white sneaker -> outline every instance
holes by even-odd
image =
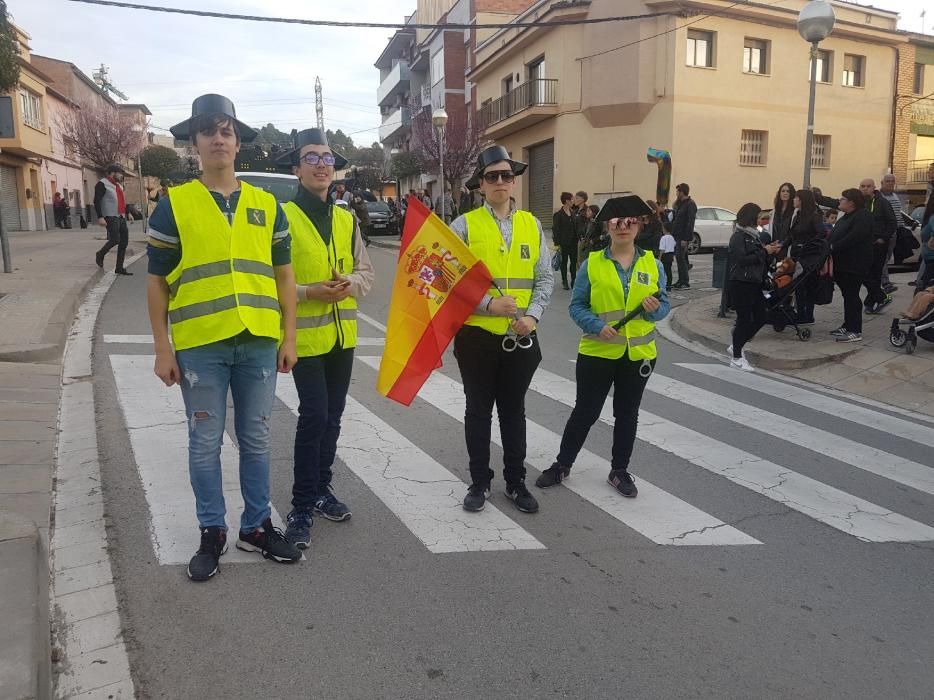
[[[726,352],[728,356],[732,359],[733,357],[733,346],[732,344],[727,347]],[[745,360],[746,356],[746,351],[744,347],[741,351],[741,355]]]
[[[739,358],[731,358],[730,366],[741,370],[749,372],[753,372],[754,368],[752,366],[744,356]]]

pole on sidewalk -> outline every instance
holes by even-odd
[[[0,216],[0,250],[2,250],[3,270],[4,273],[12,273],[12,260],[9,247],[9,243],[6,231],[3,225],[2,216]]]

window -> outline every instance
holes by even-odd
[[[832,68],[832,52],[825,50],[818,50],[816,61],[817,65],[816,78],[818,82],[827,83],[831,82]],[[807,77],[810,79],[810,72]],[[811,67],[809,63],[809,71]]]
[[[711,221],[716,221],[716,214],[712,208],[707,208],[703,207],[698,209],[696,216],[696,220]]]
[[[861,56],[849,54],[845,54],[844,59],[843,74],[842,85],[852,87],[863,87],[865,78],[864,71],[865,58]]]
[[[765,165],[766,161],[767,141],[768,132],[755,130],[742,130],[740,156],[740,165]]]
[[[831,137],[828,135],[813,135],[811,151],[811,168],[830,168],[830,149]]]
[[[745,73],[758,74],[768,74],[768,41],[746,38],[744,42],[743,65],[743,70]]]
[[[444,77],[444,53],[443,49],[437,52],[432,56],[430,73],[431,79],[431,85],[434,85],[441,81]]]
[[[42,129],[43,125],[42,121],[41,102],[40,96],[26,90],[20,92],[23,123],[36,129]]]
[[[512,91],[514,85],[513,80],[513,76],[510,74],[508,77],[502,80],[502,94],[506,95]]]
[[[920,63],[915,63],[914,68],[913,89],[913,93],[920,96],[923,92],[924,85],[925,65]]]
[[[730,223],[735,222],[736,218],[735,214],[725,209],[715,208],[714,210],[717,220],[723,222],[728,222]]]
[[[714,33],[689,29],[687,43],[687,57],[686,61],[688,66],[703,67],[714,67]]]

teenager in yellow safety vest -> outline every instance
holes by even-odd
[[[512,198],[516,177],[524,172],[528,165],[511,159],[504,147],[492,146],[480,153],[475,171],[466,184],[472,190],[479,188],[485,197],[484,205],[455,219],[450,226],[486,265],[494,278],[492,287],[454,339],[454,352],[462,377],[466,399],[465,430],[472,482],[463,503],[467,511],[481,511],[488,497],[494,473],[490,468],[491,417],[494,403],[498,411],[504,458],[505,493],[521,512],[537,512],[539,505],[525,486],[526,427],[525,416],[525,396],[541,357],[536,328],[550,300],[553,284],[550,254],[539,222],[531,213],[517,209]]]
[[[220,454],[225,425],[228,390],[232,393],[240,461],[240,485],[245,506],[240,521],[237,547],[279,562],[296,562],[302,555],[271,523],[269,426],[278,371],[287,374],[295,363],[295,284],[290,259],[290,238],[286,217],[272,195],[235,178],[234,161],[242,141],[251,141],[257,133],[237,119],[234,107],[228,98],[210,93],[194,100],[191,118],[171,128],[176,139],[190,140],[202,159],[202,178],[170,189],[168,196],[160,200],[150,220],[147,295],[155,349],[155,374],[168,386],[180,384],[189,426],[189,469],[202,541],[187,570],[191,580],[205,581],[217,573],[219,558],[227,550],[227,527]]]
[[[313,127],[294,134],[294,148],[277,159],[281,166],[290,168],[300,181],[294,200],[284,205],[292,237],[292,258],[297,284],[297,347],[298,361],[293,370],[293,377],[299,398],[298,420],[294,448],[294,473],[292,509],[287,518],[286,539],[300,548],[308,548],[315,513],[335,522],[350,519],[350,509],[334,495],[331,483],[341,419],[350,382],[357,336],[357,300],[369,293],[375,275],[357,222],[352,212],[331,203],[328,193],[336,169],[344,170],[347,160],[331,149],[323,132]]]
[[[563,433],[559,453],[553,465],[542,473],[535,484],[542,488],[553,486],[569,477],[571,468],[585,441],[591,427],[599,417],[609,391],[613,387],[614,430],[611,466],[608,481],[622,496],[636,497],[637,491],[629,466],[637,430],[638,412],[645,386],[654,368],[657,356],[655,323],[667,315],[669,308],[664,270],[651,252],[638,248],[634,242],[651,210],[637,195],[609,199],[595,220],[607,223],[611,243],[608,248],[590,254],[578,273],[570,307],[570,315],[583,331],[576,363],[576,402]]]

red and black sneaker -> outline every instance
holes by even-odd
[[[611,471],[607,479],[608,483],[614,487],[619,493],[625,497],[632,498],[636,497],[638,490],[635,485],[634,480],[627,470],[621,469]]]
[[[219,559],[227,550],[226,530],[222,527],[214,527],[201,528],[201,543],[197,552],[190,561],[187,572],[190,579],[197,582],[206,581],[215,575],[219,569]]]
[[[243,551],[260,553],[266,558],[282,563],[292,563],[302,558],[302,552],[295,546],[287,541],[282,531],[272,525],[271,519],[267,518],[260,527],[250,532],[240,531],[236,547]]]

